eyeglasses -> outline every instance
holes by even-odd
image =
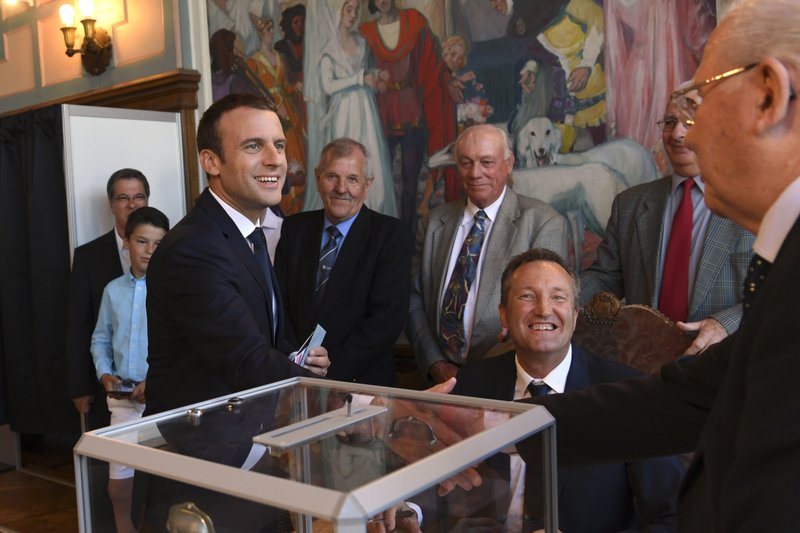
[[[697,91],[701,88],[711,84],[737,75],[745,72],[755,67],[759,63],[752,63],[743,67],[738,67],[727,71],[687,87],[674,91],[671,96],[671,101],[674,105],[678,115],[677,119],[684,123],[688,127],[694,125],[696,111],[700,104],[701,100]]]
[[[120,194],[112,197],[113,200],[120,203],[128,203],[132,200],[136,203],[143,203],[147,201],[147,195],[140,193],[132,197],[125,194]]]
[[[702,101],[702,99],[697,92],[701,88],[712,83],[720,81],[737,75],[756,67],[759,63],[752,63],[742,67],[735,68],[685,88],[674,91],[671,96],[671,101],[674,105],[679,116],[677,118],[688,127],[692,126],[695,122],[695,118],[696,112]],[[794,101],[796,98],[796,93],[793,87],[790,85],[789,101]]]
[[[670,133],[674,130],[678,123],[683,123],[684,128],[688,129],[689,125],[684,122],[673,116],[666,116],[657,122],[657,124],[661,130],[665,133]]]

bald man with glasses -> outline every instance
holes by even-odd
[[[672,175],[626,189],[615,198],[605,234],[594,263],[581,274],[581,306],[599,291],[609,291],[630,304],[642,304],[657,308],[686,331],[698,333],[686,353],[695,355],[739,328],[742,312],[743,285],[752,253],[753,235],[730,220],[712,213],[704,202],[705,185],[701,176],[696,154],[684,144],[688,122],[680,109],[692,107],[695,85],[675,92],[683,96],[680,103],[671,100],[658,124],[661,130],[664,149],[672,167]]]

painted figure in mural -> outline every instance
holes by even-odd
[[[250,17],[250,13],[263,14],[265,7],[265,0],[206,0],[208,18],[209,32],[210,36],[220,29],[227,29],[235,34],[235,49],[238,56],[246,57],[255,52],[260,47],[260,40],[257,30]]]
[[[287,80],[285,66],[280,55],[273,47],[274,35],[274,21],[251,14],[251,17],[261,39],[261,47],[247,59],[247,66],[268,89],[278,109],[278,113],[282,120],[287,140],[286,154],[288,166],[287,180],[291,186],[280,203],[281,210],[287,215],[297,212],[302,208],[303,196],[305,188],[306,169],[305,144],[306,136],[305,125],[300,114],[293,104],[292,96],[298,92],[302,93],[302,82],[291,84]]]
[[[453,78],[451,85],[458,90],[457,103],[457,122],[460,131],[472,125],[486,123],[488,118],[493,114],[493,108],[489,103],[483,85],[477,81],[476,75],[473,70],[465,70],[467,62],[468,47],[464,39],[458,35],[454,35],[445,40],[442,46],[442,53],[443,59]]]
[[[316,0],[308,4],[308,38],[306,48],[305,78],[307,82],[306,98],[309,103],[309,125],[313,134],[309,137],[309,167],[316,167],[321,150],[314,147],[340,137],[352,138],[364,144],[371,156],[367,175],[375,177],[365,203],[370,209],[392,216],[397,216],[389,152],[382,132],[375,96],[379,75],[378,71],[366,68],[369,62],[368,47],[356,30],[360,14],[360,0]],[[304,207],[305,211],[321,208],[321,201],[313,180],[309,180]]]
[[[692,76],[697,68],[704,44],[715,25],[715,17],[712,9],[713,1],[679,0],[672,2],[655,2],[644,0],[606,0],[604,4],[605,18],[605,64],[608,76],[607,113],[609,132],[612,137],[625,137],[635,140],[648,149],[654,148],[662,138],[655,124],[660,119],[671,88]]]
[[[224,96],[231,93],[245,93],[256,94],[260,92],[248,78],[247,71],[243,69],[242,60],[236,55],[234,45],[237,36],[227,29],[220,29],[211,36],[209,45],[211,58],[212,80],[212,91],[213,101],[217,101]]]
[[[361,25],[361,32],[368,42],[382,75],[379,80],[377,100],[384,131],[387,137],[391,155],[399,145],[401,152],[401,185],[399,199],[401,218],[410,222],[414,216],[419,175],[424,159],[454,141],[456,136],[455,97],[449,92],[456,89],[450,85],[451,75],[440,58],[438,41],[432,32],[424,15],[413,9],[398,10],[393,0],[370,0],[368,4],[370,12],[379,16]],[[456,198],[461,193],[454,187]]]
[[[574,141],[574,130],[564,127],[563,122],[556,122],[560,117],[557,110],[553,110],[552,106],[555,96],[553,88],[553,67],[544,63],[529,59],[523,63],[519,71],[518,89],[515,90],[515,99],[516,103],[508,121],[508,131],[516,146],[519,141],[519,133],[530,120],[536,117],[549,117],[559,129],[562,135],[562,151],[569,151]],[[523,166],[524,154],[515,153],[516,161],[518,166]]]
[[[576,136],[587,130],[591,137],[591,144],[599,144],[605,140],[605,74],[599,58],[603,49],[604,18],[602,8],[592,0],[548,0],[536,2],[529,2],[506,0],[490,0],[494,8],[499,12],[510,16],[507,31],[507,35],[519,38],[535,38],[547,51],[555,56],[566,77],[566,87],[570,97],[566,103],[565,122],[577,128]]]
[[[284,38],[278,41],[274,47],[281,55],[284,63],[287,81],[291,84],[296,84],[303,81],[303,40],[305,28],[306,7],[302,4],[297,4],[285,9],[281,15],[280,25]],[[302,91],[295,91],[292,96],[293,104],[304,125],[306,123],[305,104]]]

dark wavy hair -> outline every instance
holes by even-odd
[[[218,133],[218,125],[223,114],[242,107],[271,111],[277,113],[277,108],[274,102],[262,96],[242,93],[232,93],[216,101],[206,110],[200,120],[197,133],[197,140],[198,152],[208,149],[215,153],[224,163],[224,154],[221,140]]]

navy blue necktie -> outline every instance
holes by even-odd
[[[341,233],[336,226],[333,225],[326,228],[329,238],[328,243],[321,249],[318,267],[316,292],[317,294],[317,302],[321,301],[323,296],[335,262],[338,252],[338,244],[337,240]]]
[[[543,381],[537,384],[535,380],[533,380],[528,384],[527,388],[532,398],[533,397],[544,396],[548,395],[551,390],[551,388]]]
[[[266,239],[261,228],[258,227],[246,238],[252,243],[254,256],[258,265],[264,276],[267,289],[268,311],[272,326],[272,335],[273,345],[276,345],[277,318],[273,312],[273,307],[275,300],[275,289],[272,282],[272,268],[267,249]]]
[[[755,298],[758,292],[763,285],[771,263],[766,260],[757,254],[753,254],[745,281],[743,298],[742,321],[744,321]]]

